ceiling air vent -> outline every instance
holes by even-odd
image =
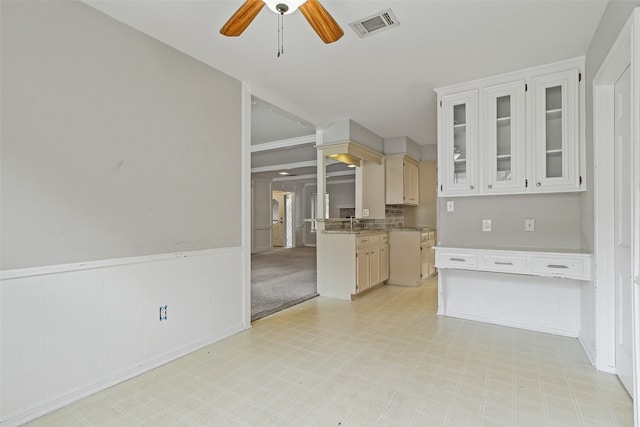
[[[400,25],[391,9],[387,9],[379,13],[356,21],[349,24],[360,37],[362,38],[389,28]]]

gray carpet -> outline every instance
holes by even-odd
[[[276,249],[272,251],[252,255],[251,260],[251,320],[253,321],[317,296],[316,269],[316,249],[311,247],[298,247],[287,249]]]

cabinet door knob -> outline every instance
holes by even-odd
[[[493,187],[490,183],[488,186],[489,189],[492,189]]]
[[[474,188],[473,184],[472,186],[471,184],[470,189],[473,190]]]
[[[536,184],[537,187],[540,187],[541,185],[540,181],[539,183],[538,181]]]

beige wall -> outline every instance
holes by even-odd
[[[581,245],[580,234],[580,193],[559,193],[543,195],[529,194],[524,195],[441,198],[438,227],[438,238],[441,243],[448,245],[477,245],[510,246],[533,248],[579,249]],[[526,218],[534,218],[536,232],[524,232],[524,222]],[[492,232],[482,232],[482,219],[492,219]],[[445,200],[454,200],[455,212],[447,212]]]
[[[405,206],[404,211],[404,216],[405,226],[410,227],[436,227],[437,223],[437,161],[420,162],[419,176],[420,180],[419,187],[420,192],[419,197],[419,206],[415,207]]]
[[[241,83],[78,2],[34,2],[2,1],[2,71],[1,221],[2,238],[1,269],[9,269],[241,245],[240,203],[241,191]]]

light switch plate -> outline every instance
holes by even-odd
[[[530,232],[536,231],[535,230],[535,220],[533,219],[525,219],[525,231]]]
[[[482,228],[483,232],[490,232],[492,229],[492,223],[491,219],[483,219],[482,222]]]
[[[369,215],[369,209],[363,209],[362,212],[362,216],[364,217],[368,217]]]

